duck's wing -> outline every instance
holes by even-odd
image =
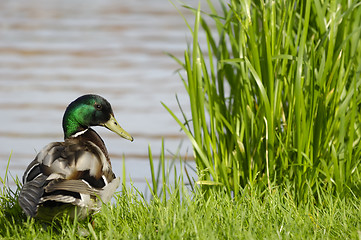
[[[19,196],[19,204],[27,215],[34,217],[36,215],[39,204],[50,206],[63,203],[81,206],[85,206],[97,197],[99,197],[105,202],[110,200],[111,196],[119,185],[120,180],[114,181],[115,176],[111,169],[110,164],[101,149],[91,142],[81,142],[74,140],[68,140],[64,142],[57,142],[49,144],[40,152],[32,163],[31,162],[24,174],[23,179],[24,184]]]
[[[118,187],[120,183],[120,178],[118,177],[112,181],[101,188],[96,188],[90,185],[89,183],[82,179],[76,180],[67,180],[61,179],[53,182],[45,187],[45,192],[43,197],[41,198],[40,203],[42,203],[51,200],[56,200],[59,198],[63,198],[61,202],[68,203],[72,203],[73,205],[84,206],[89,205],[88,200],[85,196],[89,196],[98,197],[104,202],[108,202]],[[74,197],[70,195],[60,194],[65,191],[69,191],[78,193],[81,197],[80,198]]]

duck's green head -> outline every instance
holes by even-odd
[[[91,126],[103,126],[116,133],[122,137],[131,141],[133,141],[133,137],[128,133],[120,127],[114,116],[113,111],[110,104],[107,100],[102,97],[98,95],[88,94],[89,95],[84,95],[78,98],[74,102],[70,103],[66,110],[63,118],[63,122],[64,138],[70,138],[78,133],[87,129]]]

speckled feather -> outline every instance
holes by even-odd
[[[98,196],[104,201],[110,199],[102,199],[102,192],[108,183],[111,183],[115,178],[104,143],[95,131],[90,128],[78,137],[66,139],[65,142],[54,142],[49,144],[37,155],[35,159],[28,167],[23,177],[24,186],[19,196],[19,202],[21,206],[26,214],[33,217],[37,216],[37,210],[39,206],[45,206],[53,201],[81,206],[86,204],[80,202],[85,199],[84,195],[89,195],[89,200],[95,201]],[[111,187],[115,189],[110,194],[112,195],[119,184],[119,180],[117,185]],[[88,211],[97,210],[99,206],[94,206],[94,209]]]

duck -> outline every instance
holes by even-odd
[[[50,221],[65,214],[72,218],[84,219],[88,216],[100,211],[101,205],[110,201],[120,183],[120,178],[115,176],[105,143],[92,126],[102,126],[117,134],[121,137],[130,141],[134,140],[132,136],[121,127],[115,118],[111,105],[105,98],[95,94],[87,94],[79,97],[68,105],[64,114],[62,124],[64,135],[64,142],[51,142],[43,148],[25,170],[23,177],[23,184],[18,197],[19,205],[28,217]]]

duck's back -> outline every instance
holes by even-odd
[[[84,211],[89,212],[96,211],[99,206],[97,199],[99,196],[103,202],[109,201],[111,196],[119,185],[120,180],[115,178],[104,143],[94,130],[89,128],[85,133],[77,137],[67,139],[65,142],[54,142],[49,144],[45,147],[38,154],[33,162],[31,162],[24,174],[23,179],[24,185],[19,196],[19,204],[28,216],[50,219],[57,214],[77,206],[77,211]]]

